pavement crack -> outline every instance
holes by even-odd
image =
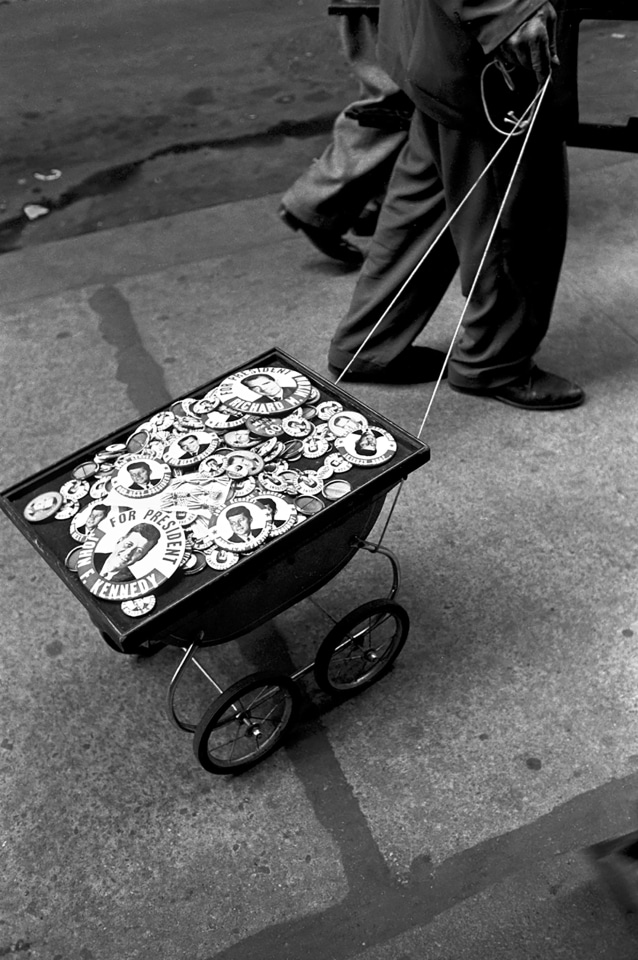
[[[95,172],[55,197],[40,196],[37,202],[53,214],[90,197],[103,196],[116,192],[131,180],[145,164],[164,157],[197,152],[203,150],[227,150],[252,146],[261,147],[272,146],[285,138],[304,139],[329,133],[333,126],[336,114],[330,113],[303,120],[284,120],[265,129],[217,139],[211,138],[173,144],[154,151],[142,158],[111,166]],[[0,221],[0,254],[17,249],[21,235],[32,220],[23,212],[19,215]]]

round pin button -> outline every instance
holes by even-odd
[[[55,520],[68,520],[75,516],[78,512],[80,508],[80,503],[76,500],[68,500],[63,502],[62,506],[55,515]]]
[[[299,513],[305,516],[311,516],[321,511],[324,507],[324,503],[315,496],[301,495],[296,497],[294,502],[298,512]]]
[[[380,465],[391,459],[396,452],[397,446],[394,437],[386,430],[373,426],[362,431],[356,430],[337,440],[335,445],[343,457],[348,461],[359,466],[370,467]]]
[[[261,437],[276,437],[280,435],[284,432],[283,426],[281,420],[274,418],[254,416],[249,416],[246,421],[246,425],[250,432]]]
[[[117,493],[126,498],[137,499],[152,496],[164,490],[168,485],[172,476],[170,467],[166,464],[146,457],[134,457],[128,457],[112,480],[113,488]]]
[[[307,437],[313,432],[314,426],[311,421],[297,414],[286,417],[282,422],[283,430],[288,436],[299,439]]]
[[[350,482],[344,479],[335,479],[325,483],[323,490],[323,494],[326,499],[333,500],[337,500],[351,492],[352,488]]]
[[[324,456],[330,448],[329,442],[325,439],[313,435],[306,438],[303,442],[302,452],[304,457],[311,459],[315,459]]]
[[[90,486],[89,482],[85,480],[72,479],[63,484],[60,491],[65,500],[69,500],[80,501],[89,492]]]
[[[324,401],[317,406],[317,416],[322,420],[327,421],[344,409],[342,404],[337,401]]]
[[[23,511],[23,515],[29,522],[33,523],[42,522],[54,517],[62,505],[63,501],[63,495],[57,491],[48,491],[33,498],[25,507]]]
[[[99,500],[105,497],[109,493],[112,488],[112,479],[110,475],[104,475],[95,480],[90,489],[90,495],[95,500]]]
[[[329,427],[334,436],[341,438],[346,436],[355,431],[364,432],[368,426],[368,422],[366,418],[357,411],[345,410],[333,415],[328,422]]]
[[[191,554],[187,565],[183,569],[183,573],[188,576],[196,574],[202,571],[206,567],[207,563],[206,555],[202,552],[195,549]]]
[[[214,453],[219,445],[219,438],[216,434],[199,430],[191,430],[175,437],[165,450],[164,457],[166,463],[176,467],[185,467],[197,464]]]
[[[145,615],[152,611],[156,604],[156,597],[153,595],[146,596],[122,601],[121,605],[121,609],[124,614],[130,617],[140,617]]]
[[[239,555],[220,548],[214,548],[205,553],[205,560],[207,565],[211,568],[217,570],[225,570],[235,565],[239,560]]]
[[[82,480],[86,479],[95,475],[98,469],[97,464],[93,461],[86,461],[76,466],[72,471],[73,476],[75,479]]]
[[[82,551],[81,545],[76,547],[72,548],[66,556],[64,562],[66,567],[72,572],[77,572],[79,558]]]

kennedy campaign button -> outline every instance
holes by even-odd
[[[85,542],[88,537],[92,535],[111,512],[112,507],[101,500],[96,500],[90,502],[75,515],[72,519],[70,527],[70,534],[73,539],[81,543]]]
[[[33,498],[25,507],[23,511],[23,515],[30,523],[36,523],[45,521],[54,517],[62,505],[63,501],[63,495],[57,491],[48,491]]]
[[[232,502],[223,509],[218,516],[213,534],[214,542],[224,550],[228,550],[232,552],[246,552],[254,549],[262,544],[268,536],[271,528],[271,522],[267,513],[256,501],[246,500]]]
[[[130,456],[120,467],[112,480],[113,489],[120,495],[129,499],[138,499],[153,496],[165,489],[173,476],[169,465],[147,457]]]
[[[113,508],[110,514],[85,541],[78,564],[78,573],[84,586],[99,599],[113,601],[133,600],[153,592],[177,571],[185,550],[185,537],[183,528],[170,513],[151,507],[136,504],[128,508]]]
[[[253,497],[254,501],[258,504],[265,510],[271,524],[269,537],[278,537],[285,533],[294,526],[296,521],[297,511],[294,504],[277,495],[260,495]]]
[[[164,453],[164,460],[173,467],[185,467],[197,464],[214,453],[219,445],[219,437],[215,434],[200,430],[189,431],[175,437],[169,444]]]

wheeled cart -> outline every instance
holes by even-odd
[[[160,410],[126,426],[0,494],[0,506],[84,606],[105,642],[117,652],[147,657],[166,645],[183,649],[182,659],[169,685],[167,701],[169,719],[181,729],[193,734],[194,753],[202,766],[212,773],[239,773],[265,758],[277,747],[296,714],[300,699],[297,680],[311,672],[324,692],[345,697],[373,683],[389,669],[405,643],[409,627],[408,613],[395,600],[400,581],[399,563],[391,551],[368,539],[389,491],[430,458],[428,446],[279,349],[272,349],[179,398],[172,405],[210,396],[221,383],[248,368],[291,370],[311,383],[317,404],[333,404],[362,418],[379,433],[391,434],[397,449],[387,462],[349,466],[346,492],[337,499],[297,496],[300,511],[306,509],[308,499],[317,502],[281,535],[265,541],[225,570],[206,565],[193,576],[181,565],[153,592],[153,608],[143,615],[130,616],[106,589],[97,594],[86,587],[93,582],[67,566],[69,551],[78,546],[69,534],[69,524],[55,519],[30,523],[25,515],[34,499],[67,486],[78,474],[78,465],[104,461],[104,451],[124,451],[124,461],[139,458],[139,436]],[[391,570],[388,595],[357,606],[333,626],[318,647],[314,660],[290,676],[269,672],[253,673],[223,689],[198,658],[198,651],[238,639],[314,593],[336,576],[359,551],[382,557]],[[175,691],[193,666],[206,678],[214,690],[214,698],[197,724],[178,716]],[[317,467],[303,456],[294,462],[297,469]],[[117,503],[121,516],[126,508]]]

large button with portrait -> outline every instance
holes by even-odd
[[[270,415],[294,409],[308,402],[312,388],[310,381],[301,373],[282,367],[256,367],[243,370],[229,376],[217,387],[216,394],[225,405],[240,413]]]
[[[171,479],[172,474],[170,468],[167,464],[148,458],[139,458],[134,456],[128,458],[119,468],[112,481],[112,487],[119,494],[129,499],[138,499],[156,495],[167,487]]]
[[[238,553],[250,551],[261,545],[270,534],[271,524],[268,513],[259,503],[249,500],[234,501],[223,509],[218,516],[213,536],[215,543],[223,549]]]
[[[385,463],[393,457],[397,448],[395,440],[389,432],[381,428],[375,427],[369,427],[363,431],[356,430],[336,440],[335,445],[341,455],[348,461],[359,466],[375,466]]]
[[[219,444],[219,437],[215,434],[203,431],[192,430],[173,438],[164,452],[164,459],[166,463],[176,467],[185,467],[197,464],[214,453]]]
[[[115,508],[108,517],[85,542],[77,566],[77,571],[81,581],[88,590],[99,599],[117,601],[131,600],[153,592],[178,570],[185,550],[185,537],[183,528],[170,513],[141,506],[128,508]]]

